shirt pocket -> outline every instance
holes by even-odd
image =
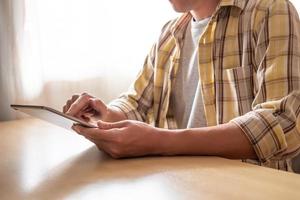
[[[251,65],[250,66],[246,66],[227,69],[222,70],[222,81],[221,79],[222,84],[220,86],[222,85],[221,93],[223,97],[222,101],[226,105],[223,105],[225,111],[224,114],[231,112],[233,113],[227,115],[232,117],[229,118],[237,117],[251,111],[251,106],[254,98],[253,87],[253,69]],[[231,110],[226,110],[227,107]],[[226,121],[231,120],[227,119]]]

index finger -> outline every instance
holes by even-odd
[[[70,107],[66,113],[67,114],[71,116],[74,116],[78,114],[81,110],[86,109],[86,107],[87,107],[89,103],[89,99],[93,97],[92,96],[85,94],[83,95],[78,98],[77,99]]]

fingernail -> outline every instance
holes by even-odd
[[[103,124],[101,120],[98,120],[97,123],[98,127],[101,127]]]

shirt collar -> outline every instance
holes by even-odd
[[[184,35],[186,28],[192,18],[192,15],[188,12],[189,13],[185,13],[180,17],[178,18],[171,28],[171,31],[173,35],[176,39],[182,39]],[[248,0],[221,0],[217,8],[212,17],[213,19],[216,15],[222,8],[227,7],[236,7],[240,9],[242,12],[245,8],[246,4]]]

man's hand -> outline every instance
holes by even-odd
[[[151,126],[145,123],[134,121],[126,120],[114,123],[109,123],[98,121],[98,128],[85,128],[78,125],[72,127],[76,132],[85,137],[96,145],[98,149],[104,151],[114,158],[131,157],[135,157],[139,156],[159,154],[158,150],[162,148],[159,146],[163,143],[160,142],[166,138],[160,133],[160,129]]]
[[[121,111],[109,107],[105,105],[106,104],[99,99],[98,99],[88,94],[84,93],[80,95],[73,95],[72,98],[67,101],[63,108],[63,112],[67,114],[68,115],[73,116],[90,123],[97,123],[95,122],[99,120],[106,121],[112,121],[110,122],[116,121],[125,120],[126,118],[125,114]]]
[[[99,149],[105,151],[114,158],[143,156],[146,155],[204,155],[219,156],[234,159],[258,159],[250,142],[240,128],[233,123],[229,123],[217,126],[203,128],[187,129],[169,130],[156,128],[141,122],[127,120],[114,123],[107,123],[100,121],[98,123],[98,128],[86,128],[77,125],[73,127],[74,130],[96,144]]]

